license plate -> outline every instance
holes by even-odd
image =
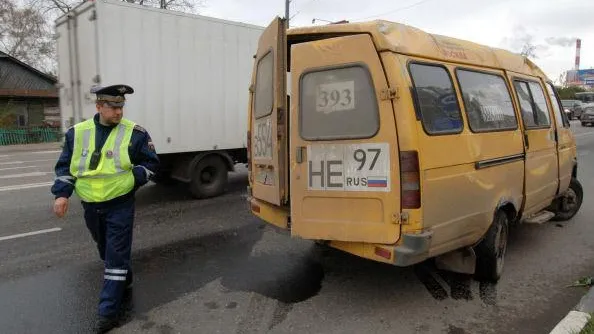
[[[391,188],[390,148],[388,143],[371,143],[367,144],[319,144],[307,146],[308,172],[308,190],[335,191],[389,192]]]

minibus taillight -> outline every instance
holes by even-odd
[[[418,155],[418,151],[405,151],[400,153],[401,184],[401,201],[403,209],[415,209],[420,208],[421,203],[420,188],[420,175]]]

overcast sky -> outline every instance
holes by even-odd
[[[575,38],[582,38],[581,63],[580,68],[594,68],[594,0],[391,0],[291,0],[291,16],[295,15],[291,22],[291,26],[311,26],[313,18],[333,21],[345,19],[351,22],[378,19],[383,19],[408,24],[429,32],[468,40],[479,43],[519,52],[527,41],[537,46],[536,53],[538,58],[534,60],[552,80],[557,80],[560,74],[566,70],[573,68],[575,55]],[[284,16],[284,0],[206,0],[208,5],[200,10],[199,14],[265,26],[277,15]],[[324,22],[317,22],[314,24],[327,24]]]

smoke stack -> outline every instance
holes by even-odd
[[[575,65],[575,70],[579,70],[580,65],[580,61],[581,43],[581,39],[577,39],[576,42],[576,48]]]

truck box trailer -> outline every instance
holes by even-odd
[[[198,198],[216,196],[224,191],[228,173],[237,163],[247,163],[246,111],[253,60],[262,27],[208,17],[152,8],[114,0],[97,0],[83,3],[56,21],[61,116],[64,133],[70,126],[95,115],[95,95],[90,93],[92,87],[116,84],[129,84],[136,92],[128,96],[123,116],[130,119],[148,130],[162,163],[162,171],[155,180],[175,179],[188,183],[191,193]]]

